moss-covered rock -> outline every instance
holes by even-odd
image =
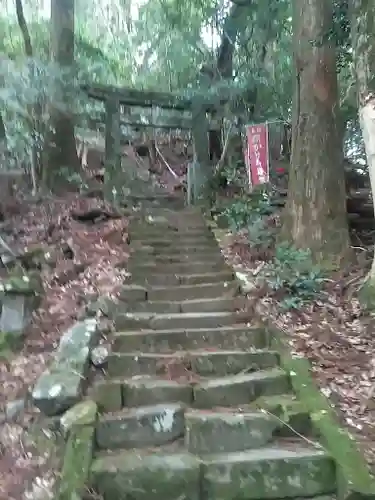
[[[375,311],[375,276],[374,279],[367,279],[362,286],[359,291],[358,297],[360,301],[363,308],[369,311]]]
[[[62,430],[64,435],[68,436],[73,429],[78,426],[94,426],[96,422],[97,414],[97,405],[94,401],[90,400],[86,400],[79,403],[74,406],[65,412],[60,419],[60,427]]]
[[[7,294],[37,295],[41,295],[43,288],[40,272],[36,271],[24,272],[18,268],[8,276],[0,281],[0,292]]]
[[[94,434],[95,430],[94,426],[76,426],[71,429],[69,438],[66,445],[62,469],[61,476],[55,498],[57,500],[78,500],[84,492],[88,478],[93,455]]]

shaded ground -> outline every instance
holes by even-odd
[[[31,386],[46,367],[63,331],[67,328],[82,314],[85,305],[89,300],[98,296],[115,294],[117,286],[124,281],[124,271],[114,266],[127,259],[127,220],[123,218],[91,223],[79,222],[73,219],[72,213],[83,212],[93,208],[111,211],[110,207],[98,198],[87,199],[79,195],[69,194],[62,198],[51,198],[39,203],[20,204],[20,213],[9,221],[12,227],[12,235],[7,241],[14,248],[41,247],[46,255],[51,255],[52,266],[43,266],[42,272],[45,294],[41,308],[35,313],[32,325],[27,333],[24,348],[19,354],[0,358],[0,404],[4,413],[11,401],[22,401]],[[36,418],[35,410],[27,409],[0,426],[0,498],[20,500],[30,480],[42,475],[42,471],[50,467],[53,456],[46,450],[46,456],[32,456],[33,445],[23,432]],[[49,484],[39,480],[40,490],[48,489]]]

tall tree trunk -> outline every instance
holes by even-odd
[[[375,200],[375,44],[374,40],[375,20],[375,15],[373,2],[366,0],[351,0],[351,19],[353,56],[357,85],[359,120],[364,142],[368,166],[373,200]],[[362,297],[369,307],[375,308],[375,254],[374,256],[372,266],[362,289]]]
[[[336,266],[349,255],[349,236],[346,210],[344,176],[342,161],[343,156],[338,118],[338,86],[337,82],[335,49],[329,36],[333,28],[333,0],[293,0],[295,78],[294,120],[293,127],[292,162],[289,177],[288,196],[286,206],[282,237],[297,247],[311,250],[313,258],[318,264],[326,268]]]
[[[25,53],[27,57],[32,57],[33,53],[31,39],[25,18],[23,9],[22,0],[16,0],[16,10],[18,23],[21,30],[24,42],[25,49]]]
[[[30,104],[28,107],[29,123],[31,123],[31,127],[30,133],[32,137],[32,152],[30,164],[31,164],[30,173],[32,182],[33,192],[37,192],[37,176],[36,172],[40,157],[38,149],[38,137],[40,137],[40,118],[42,115],[42,109],[40,104],[38,101],[34,107],[34,109]],[[33,49],[30,35],[24,13],[22,0],[16,0],[16,11],[18,23],[23,37],[25,52],[26,56],[28,57],[29,69],[31,77],[33,77],[35,73],[35,69],[31,60],[33,53]],[[35,118],[33,112],[35,110]]]
[[[6,131],[4,122],[2,114],[0,112],[0,151],[2,148],[6,149],[7,141]]]
[[[63,72],[65,72],[64,78],[73,78],[74,48],[74,0],[51,0],[51,42],[52,58],[60,67]],[[70,114],[68,109],[63,111],[56,107],[52,109],[52,122],[54,131],[52,142],[49,151],[49,169],[53,168],[56,173],[56,169],[67,168],[74,171],[79,169],[79,161],[77,153],[74,131],[74,122]],[[62,89],[66,104],[68,107],[70,99],[65,89]],[[55,83],[59,86],[59,80]]]

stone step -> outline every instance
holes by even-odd
[[[248,327],[241,325],[212,329],[184,329],[164,330],[158,331],[152,330],[121,332],[114,333],[113,347],[116,352],[142,351],[151,353],[156,352],[166,352],[177,351],[187,349],[194,349],[214,347],[216,349],[247,349],[252,347],[260,349],[267,347],[269,343],[268,335],[264,328],[256,325]]]
[[[135,407],[157,404],[179,402],[191,406],[193,399],[193,388],[190,382],[186,382],[186,378],[180,381],[153,377],[142,376],[124,380],[123,385],[123,405],[129,407]]]
[[[175,274],[179,275],[194,274],[203,274],[216,272],[217,273],[222,273],[224,272],[233,274],[233,271],[225,263],[221,256],[213,261],[199,262],[184,262],[180,260],[174,262],[173,260],[164,262],[141,262],[134,263],[130,260],[128,267],[129,272],[133,274]]]
[[[170,232],[163,230],[153,234],[149,233],[143,237],[140,237],[130,230],[130,242],[133,247],[152,246],[157,248],[176,245],[181,246],[185,245],[189,247],[198,244],[202,245],[203,244],[211,245],[217,248],[218,244],[213,233],[209,232],[195,234],[193,233],[183,233],[178,231]]]
[[[118,412],[100,416],[96,426],[96,444],[99,449],[132,448],[140,448],[152,446],[159,446],[175,440],[185,435],[185,417],[184,419],[185,408],[183,405],[175,403],[164,403],[157,405],[126,409]]]
[[[250,403],[261,396],[268,396],[286,393],[290,392],[290,383],[289,378],[285,371],[279,368],[273,368],[266,370],[261,370],[250,373],[235,375],[219,378],[214,378],[197,383],[194,387],[194,406],[198,408],[211,408],[217,406],[227,407]]]
[[[287,442],[235,453],[210,455],[203,460],[191,454],[177,450],[171,450],[167,447],[158,451],[152,450],[120,451],[99,456],[92,462],[89,486],[98,494],[107,499],[126,500],[179,500],[183,499],[196,500],[234,500],[238,499],[259,500],[304,497],[311,497],[335,493],[337,486],[335,463],[323,450],[314,448],[300,441],[292,443]]]
[[[174,274],[170,272],[153,274],[145,272],[133,271],[131,277],[133,283],[144,284],[148,284],[152,286],[167,286],[190,285],[209,283],[214,283],[230,281],[235,279],[235,275],[232,271],[227,271],[193,274]]]
[[[178,300],[176,301],[206,299],[222,297],[234,297],[239,294],[240,290],[239,284],[235,279],[229,282],[194,285],[185,285],[166,287],[153,287],[148,289],[147,295],[148,301],[163,301]]]
[[[278,419],[260,411],[255,412],[241,412],[237,410],[228,409],[227,411],[215,410],[189,410],[185,415],[186,428],[185,439],[187,450],[191,453],[199,455],[205,454],[228,453],[242,451],[249,449],[258,448],[265,446],[272,441],[274,433],[281,425]]]
[[[308,445],[302,441],[297,441],[274,444],[266,447],[227,454],[220,454],[214,455],[204,461],[203,472],[203,480],[204,498],[208,500],[247,499],[252,500],[258,499],[308,497],[329,494],[336,492],[336,469],[334,461],[325,451]],[[225,481],[223,481],[223,474],[225,470]]]
[[[141,375],[124,380],[123,391],[124,406],[133,407],[168,402],[182,402],[197,408],[208,409],[217,406],[225,407],[242,405],[250,403],[261,396],[275,395],[289,392],[290,388],[289,378],[285,372],[277,367],[266,370],[261,370],[253,373],[208,379],[197,383],[195,378],[192,386],[190,382],[191,374],[187,371],[179,369],[174,372],[170,369],[174,380],[158,377],[149,377]]]
[[[282,437],[295,437],[297,433],[304,436],[312,436],[313,430],[310,414],[306,407],[302,402],[298,400],[294,394],[290,393],[291,394],[285,394],[265,397],[263,396],[259,398],[249,405],[249,410],[259,410],[276,417],[280,422],[280,426],[277,430],[276,435]]]
[[[206,242],[196,243],[192,243],[188,245],[181,243],[175,242],[177,243],[166,246],[155,246],[150,244],[148,245],[139,246],[131,245],[131,251],[137,253],[137,255],[146,255],[155,253],[159,255],[180,254],[201,254],[203,253],[211,255],[220,254],[220,249],[216,241],[215,244]]]
[[[153,313],[120,313],[115,316],[114,323],[116,330],[128,330],[141,329],[161,330],[187,328],[185,329],[204,328],[216,328],[241,323],[248,323],[251,319],[251,314],[246,312],[222,312],[200,313],[155,314]]]
[[[219,376],[234,375],[245,371],[249,373],[254,371],[279,366],[279,356],[275,351],[259,350],[251,352],[234,350],[217,351],[216,352],[201,350],[195,351],[187,351],[168,354],[134,352],[124,353],[112,352],[109,357],[108,362],[108,372],[109,376],[114,378],[144,375],[168,375],[170,367],[175,370],[179,368],[182,373],[189,372],[203,376]]]
[[[127,309],[133,312],[162,313],[169,314],[199,312],[233,311],[238,310],[239,301],[232,298],[215,298],[213,299],[190,300],[182,301],[160,301],[152,302],[148,301],[144,302],[137,302],[131,305],[131,309]]]
[[[181,265],[185,266],[184,268],[198,264],[204,264],[208,270],[213,268],[211,266],[215,268],[220,265],[226,267],[228,267],[222,254],[216,251],[214,252],[208,252],[187,254],[179,252],[171,253],[167,255],[157,255],[156,253],[140,254],[136,252],[133,252],[129,260],[129,264],[131,267],[146,266],[154,266]]]
[[[186,238],[201,238],[199,237],[208,238],[214,237],[214,233],[207,226],[187,228],[171,224],[173,223],[168,223],[168,225],[164,225],[154,226],[150,224],[148,225],[130,225],[129,230],[131,241],[146,241],[149,239],[155,239],[159,238],[161,233],[166,236],[167,239],[172,239],[181,237]]]

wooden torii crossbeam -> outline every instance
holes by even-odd
[[[158,108],[191,112],[191,127],[194,144],[194,164],[200,168],[196,176],[200,190],[212,174],[209,149],[209,123],[206,112],[216,111],[218,107],[227,102],[228,98],[219,95],[209,98],[204,93],[196,92],[190,97],[176,94],[157,91],[141,90],[111,86],[85,84],[80,87],[90,98],[104,102],[105,108],[105,158],[106,172],[110,175],[110,171],[121,169],[121,106],[148,108]]]
[[[139,90],[131,88],[100,85],[92,85],[84,84],[80,87],[89,97],[99,101],[105,102],[109,98],[116,98],[120,105],[142,107],[146,108],[151,107],[156,107],[164,109],[173,109],[183,111],[191,110],[194,102],[198,99],[207,111],[212,111],[219,106],[227,102],[227,98],[220,97],[214,98],[206,98],[202,93],[192,97],[187,97],[180,94],[168,93],[159,91]]]

